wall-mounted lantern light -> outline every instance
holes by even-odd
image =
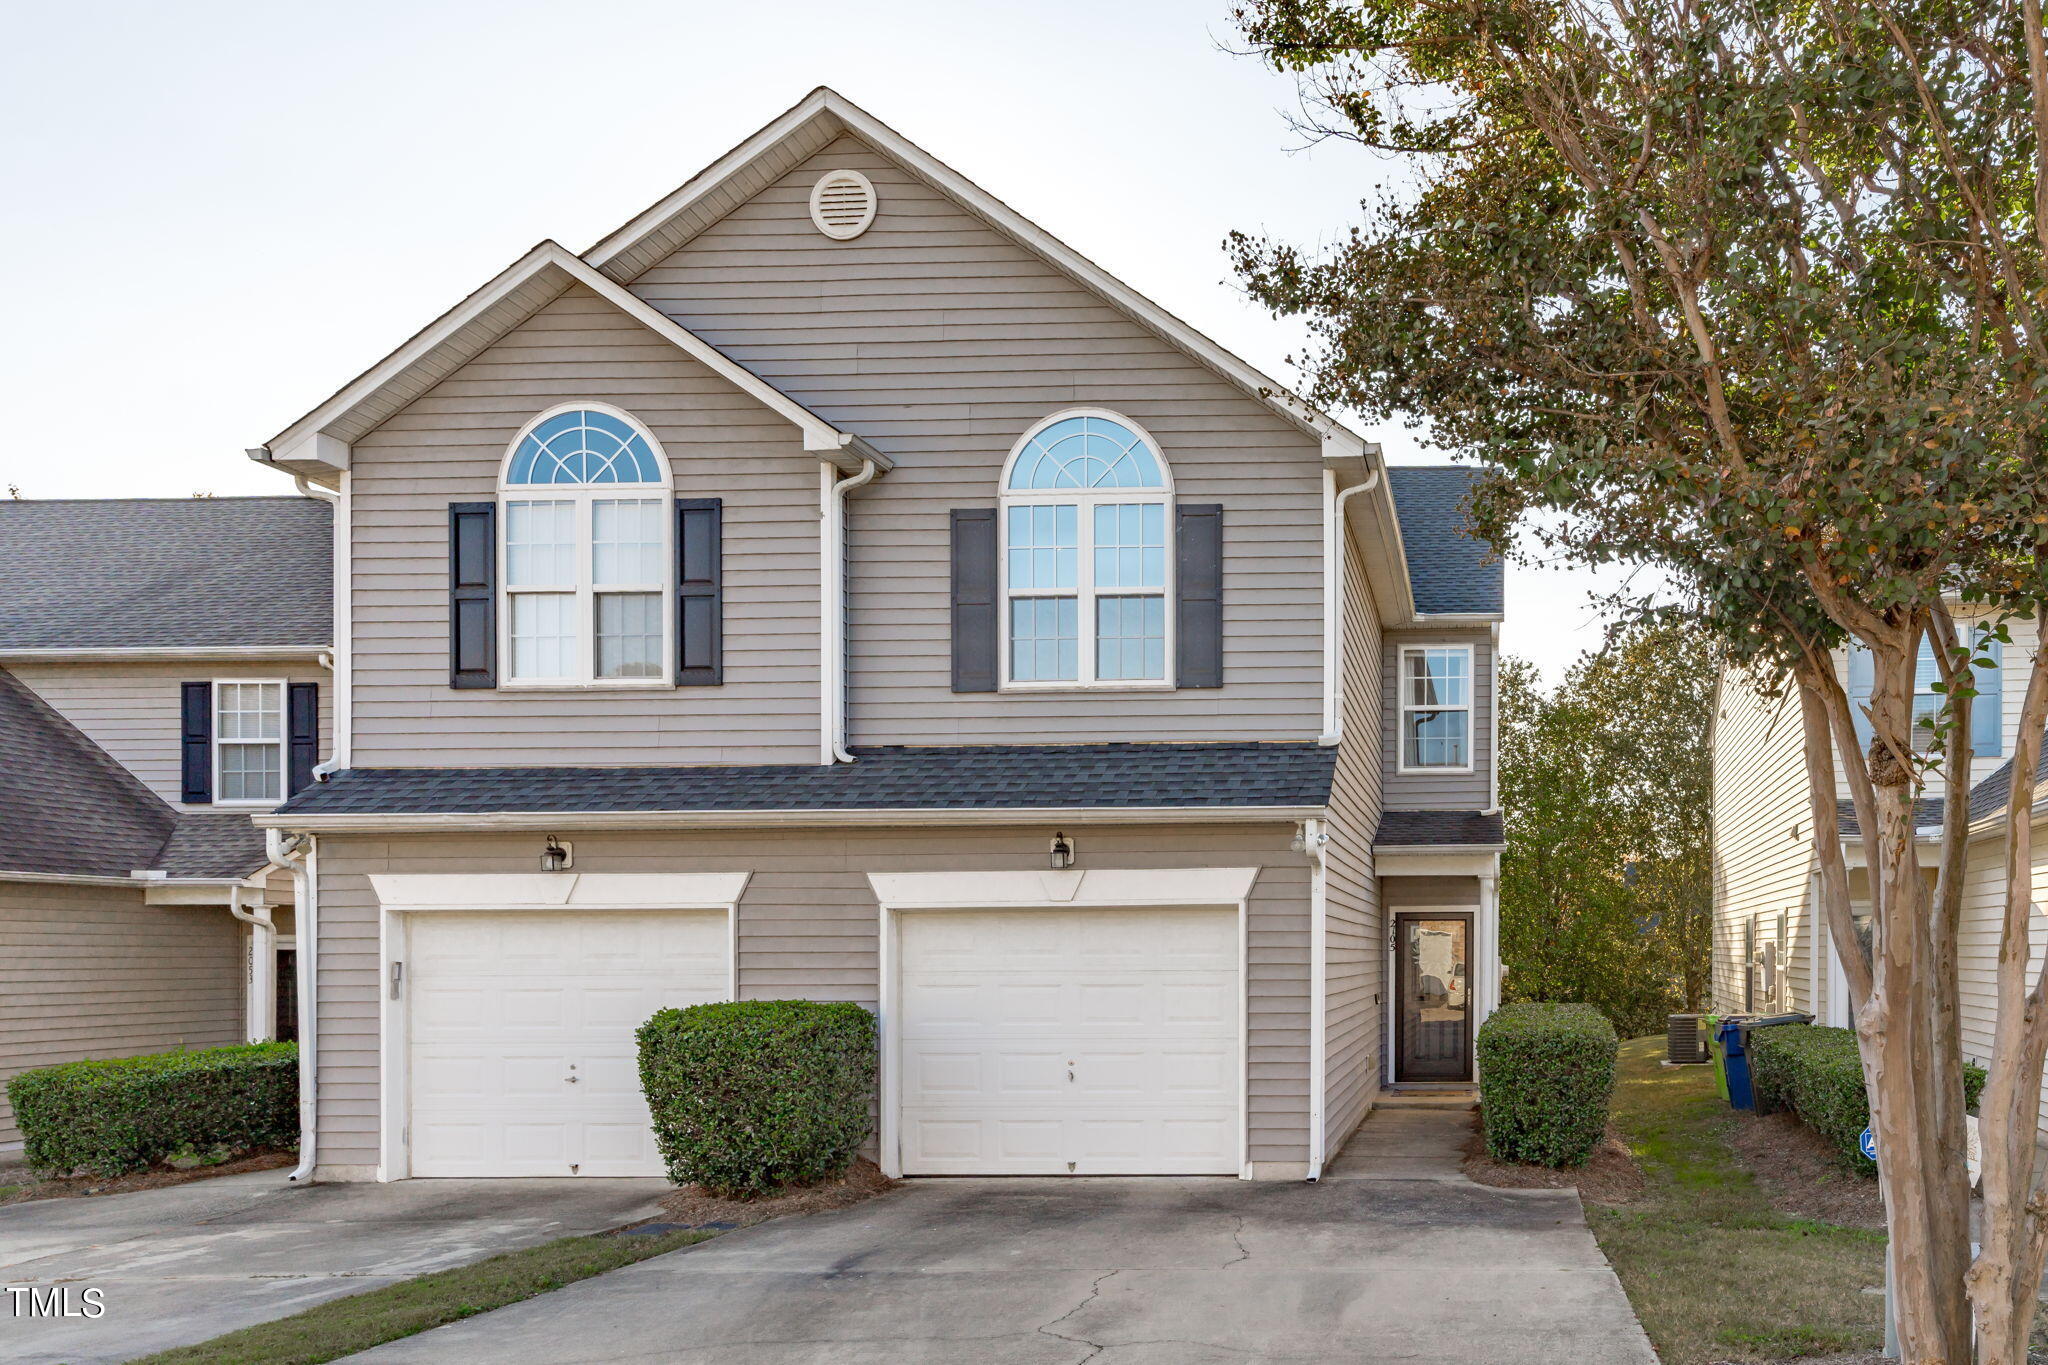
[[[565,844],[552,834],[546,836],[540,859],[541,870],[550,872],[567,870],[573,866],[573,845]]]
[[[1050,867],[1054,870],[1064,870],[1072,867],[1075,860],[1075,848],[1073,842],[1063,833],[1055,833],[1050,844]]]

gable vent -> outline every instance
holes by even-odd
[[[813,221],[825,236],[838,240],[846,240],[859,236],[872,224],[877,210],[877,197],[873,185],[865,175],[855,170],[836,170],[826,174],[815,185],[810,197],[810,210]]]

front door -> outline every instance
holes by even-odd
[[[1462,1082],[1470,1079],[1471,1031],[1470,915],[1419,912],[1396,917],[1396,1081]]]

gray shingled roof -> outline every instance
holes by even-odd
[[[121,876],[149,866],[171,831],[174,815],[164,803],[9,672],[0,669],[0,867],[6,870],[96,876]]]
[[[1319,806],[1327,803],[1336,749],[1311,743],[1233,744],[1114,744],[1061,746],[884,747],[859,749],[853,765],[450,769],[347,769],[297,795],[281,810],[302,815],[554,812],[721,811],[1084,807],[1202,807]]]
[[[1389,466],[1387,470],[1401,531],[1416,610],[1422,613],[1501,613],[1504,609],[1504,564],[1491,556],[1490,545],[1467,532],[1469,524],[1462,504],[1480,475],[1478,470],[1457,466]]]
[[[2013,762],[2009,759],[1970,789],[1967,805],[1969,821],[1973,823],[2003,810],[2008,800]],[[1944,796],[1923,796],[1916,802],[1913,815],[1915,828],[1932,828],[1941,823],[1945,806]],[[1852,801],[1838,801],[1838,828],[1843,838],[1860,838],[1860,830]],[[2048,745],[2044,747],[2036,769],[2037,799],[2048,791]]]
[[[173,878],[239,878],[250,874],[267,862],[263,834],[246,814],[183,812],[178,815],[175,827],[153,862],[138,865],[162,870]]]
[[[331,509],[325,502],[301,497],[56,500],[0,500],[0,649],[185,647],[310,646],[331,644]]]
[[[1426,810],[1388,810],[1383,812],[1374,841],[1375,847],[1466,846],[1498,846],[1504,843],[1502,816],[1473,810]]]

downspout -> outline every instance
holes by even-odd
[[[273,863],[291,868],[293,874],[297,944],[296,959],[296,988],[299,1006],[299,1036],[298,1041],[300,1128],[300,1162],[287,1178],[294,1184],[305,1183],[314,1169],[317,1143],[317,1055],[318,1017],[313,985],[317,982],[318,927],[317,904],[317,849],[311,834],[287,837],[282,830],[266,829],[266,852]]]
[[[230,888],[228,909],[232,917],[254,927],[249,993],[245,1011],[247,1042],[272,1041],[275,1031],[274,1021],[269,1021],[266,1003],[274,994],[276,928],[269,904],[260,901],[254,910],[245,910],[242,905],[244,886],[239,883]],[[266,877],[276,864],[272,862],[255,874],[256,879]]]
[[[332,739],[330,756],[312,769],[314,781],[323,782],[336,771],[348,765],[352,695],[348,637],[351,620],[351,548],[349,531],[351,524],[350,473],[345,470],[340,474],[341,490],[336,492],[312,483],[303,476],[294,476],[294,486],[301,495],[315,498],[333,505],[335,526],[332,550],[332,601],[335,643],[320,657],[332,680]]]
[[[1381,478],[1380,468],[1375,467],[1365,480],[1339,493],[1334,469],[1323,470],[1325,517],[1323,540],[1324,662],[1324,713],[1319,745],[1330,746],[1340,743],[1342,732],[1343,645],[1345,560],[1342,529],[1344,506],[1352,496],[1375,489]]]
[[[1311,866],[1310,985],[1310,1024],[1307,1182],[1319,1182],[1327,1157],[1327,1067],[1326,1044],[1327,910],[1326,821],[1310,818],[1301,823],[1301,846]]]
[[[870,482],[879,471],[874,460],[864,458],[860,472],[834,482],[834,467],[821,461],[821,513],[823,521],[821,576],[821,765],[855,762],[846,745],[847,730],[845,662],[847,597],[845,500],[848,493]]]

